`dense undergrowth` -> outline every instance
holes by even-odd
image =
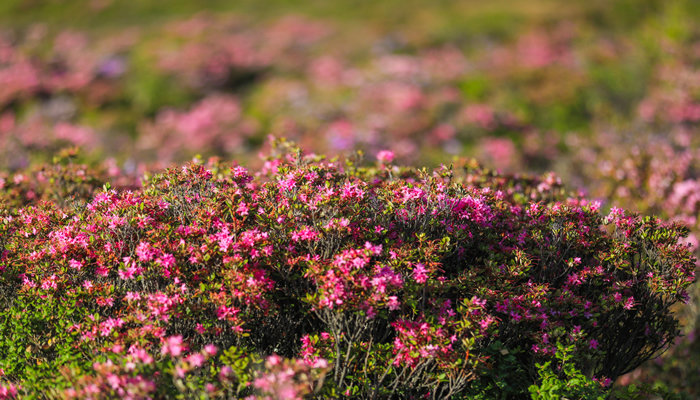
[[[364,166],[358,156],[342,162],[305,154],[281,140],[259,173],[217,161],[191,163],[150,176],[139,190],[114,190],[69,162],[62,171],[66,188],[77,185],[65,176],[84,176],[70,202],[38,201],[57,186],[36,186],[29,200],[7,186],[2,193],[17,205],[3,209],[0,239],[2,249],[0,355],[4,396],[88,398],[237,397],[466,398],[548,398],[552,393],[576,398],[607,397],[612,382],[668,346],[679,335],[679,325],[669,308],[687,297],[686,289],[694,280],[695,259],[684,241],[688,228],[616,209],[602,216],[599,203],[567,196],[556,176],[524,177],[502,175],[465,160],[432,171],[394,166],[391,152],[380,153],[375,166]]]

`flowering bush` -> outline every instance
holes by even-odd
[[[566,198],[556,176],[513,178],[485,170],[467,160],[455,168],[441,167],[432,172],[392,165],[390,153],[383,153],[376,167],[363,167],[358,158],[327,163],[319,156],[307,155],[280,141],[261,172],[253,174],[241,166],[208,168],[196,162],[152,176],[141,190],[99,190],[84,206],[61,208],[52,203],[3,210],[0,238],[2,249],[0,352],[4,380],[27,396],[52,390],[76,397],[131,394],[135,398],[157,397],[168,393],[253,396],[294,399],[309,395],[378,398],[425,396],[434,398],[524,396],[539,379],[535,364],[553,360],[559,343],[571,347],[574,363],[587,378],[605,382],[630,371],[671,343],[679,327],[669,308],[686,297],[695,272],[689,246],[678,244],[688,229],[615,209],[605,216],[599,213],[599,205],[578,197]],[[507,389],[498,384],[504,371],[520,372]],[[213,358],[215,348],[232,350],[225,358]],[[252,355],[272,355],[264,364]]]

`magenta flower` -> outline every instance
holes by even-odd
[[[174,266],[176,261],[175,257],[173,255],[166,253],[165,253],[156,261],[165,268],[168,268]]]
[[[124,299],[128,302],[141,300],[141,298],[140,294],[138,292],[134,292],[128,291]]]
[[[55,273],[42,282],[41,288],[45,290],[54,289],[58,288],[57,287],[57,283],[55,282],[56,278],[56,277]]]
[[[388,302],[387,300],[387,305],[390,310],[395,311],[393,310],[398,310],[400,306],[400,302],[398,300],[397,296],[390,296]]]
[[[365,193],[363,189],[359,187],[361,185],[355,184],[346,183],[343,188],[341,195],[341,199],[355,199],[360,200],[364,198]]]
[[[18,387],[11,383],[8,383],[7,386],[0,384],[0,398],[5,399],[16,398],[18,394]]]
[[[419,263],[414,266],[413,273],[414,280],[418,283],[424,283],[426,282],[428,277],[427,272],[428,272],[425,268],[424,264],[420,263]]]
[[[140,242],[136,249],[136,253],[139,259],[139,261],[144,262],[151,261],[155,255],[155,251],[151,247],[149,243],[145,242]]]
[[[84,266],[84,263],[80,261],[74,260],[76,259],[71,259],[69,262],[69,266],[72,268],[79,270]]]
[[[304,241],[312,241],[316,240],[318,236],[318,232],[308,227],[304,227],[298,231],[292,232],[291,240],[295,242]]]

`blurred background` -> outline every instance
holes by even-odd
[[[612,205],[687,223],[693,230],[687,242],[698,245],[700,192],[700,2],[691,0],[592,0],[576,2],[560,0],[423,1],[411,0],[298,1],[286,0],[3,0],[0,4],[0,190],[21,190],[25,203],[34,200],[37,165],[51,161],[66,146],[81,147],[80,160],[115,180],[190,160],[196,155],[217,156],[255,167],[269,135],[294,140],[307,151],[332,156],[362,149],[371,163],[379,150],[393,150],[398,164],[434,167],[458,157],[473,157],[486,166],[507,173],[541,173],[554,170],[569,189]],[[664,355],[618,381],[618,385],[651,378],[692,396],[700,396],[700,341],[696,342],[700,302],[697,287],[689,304],[677,310],[684,323],[684,336]]]

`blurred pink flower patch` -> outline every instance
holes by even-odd
[[[335,85],[340,84],[343,78],[344,70],[343,66],[339,60],[331,56],[324,56],[312,61],[308,69],[308,73],[313,81],[325,85]]]
[[[497,127],[497,122],[493,108],[489,105],[485,104],[472,104],[467,106],[462,110],[462,114],[466,122],[477,125],[485,130],[490,131]]]
[[[500,169],[506,169],[512,167],[514,164],[514,158],[516,155],[516,150],[515,146],[511,140],[507,138],[490,138],[484,138],[481,145],[486,156],[491,159],[495,166]]]
[[[75,125],[64,122],[59,122],[54,128],[55,138],[67,141],[78,146],[93,147],[97,145],[98,139],[94,130],[88,127]]]
[[[355,128],[353,124],[347,120],[343,119],[332,122],[328,127],[326,131],[326,138],[328,146],[335,151],[344,151],[352,149],[355,144]]]
[[[241,107],[237,98],[229,95],[216,94],[207,97],[197,103],[187,112],[177,111],[173,109],[161,111],[154,122],[144,125],[137,144],[141,150],[156,150],[160,158],[166,160],[173,160],[184,148],[191,152],[210,151],[214,149],[227,154],[239,151],[244,143],[245,139],[253,134],[255,129],[251,121],[242,118]]]

